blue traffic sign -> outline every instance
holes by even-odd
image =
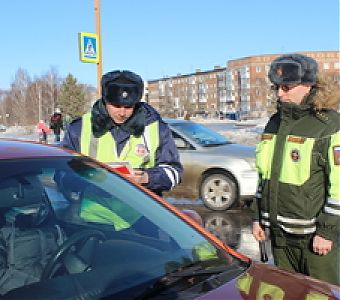
[[[89,33],[85,32],[80,32],[79,35],[80,60],[84,62],[94,63],[98,63],[99,61],[99,47],[98,38],[96,34]]]

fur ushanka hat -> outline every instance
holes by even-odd
[[[283,55],[275,59],[271,64],[268,76],[271,82],[278,85],[302,84],[315,85],[318,69],[317,62],[313,59],[307,56],[300,54],[286,54],[288,55]]]

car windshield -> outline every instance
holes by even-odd
[[[91,295],[95,298],[110,297],[114,295],[118,297],[134,298],[138,296],[155,294],[160,290],[176,287],[176,295],[215,274],[228,274],[220,278],[220,285],[244,271],[245,265],[243,261],[218,248],[197,231],[146,193],[123,178],[89,159],[81,157],[62,157],[0,161],[0,214],[1,219],[0,240],[15,228],[12,245],[20,245],[19,236],[25,231],[25,237],[36,234],[38,247],[46,250],[46,255],[40,264],[41,270],[33,276],[30,263],[26,263],[23,273],[27,272],[30,280],[26,280],[26,286],[12,286],[0,285],[0,295],[9,295],[20,298],[29,295],[39,295],[41,290],[57,293],[63,298],[86,295]],[[30,252],[33,248],[27,245],[24,250],[13,251],[17,257],[13,260],[14,268],[23,260],[22,256],[35,257]],[[172,280],[164,285],[164,279],[170,276]],[[58,290],[61,285],[63,290]]]
[[[200,145],[204,147],[210,147],[223,145],[232,143],[224,137],[218,133],[203,125],[192,122],[187,122],[183,123],[175,123],[171,124],[171,126],[184,134],[188,137],[193,140]]]

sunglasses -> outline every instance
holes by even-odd
[[[298,86],[298,84],[294,85],[279,85],[275,84],[271,86],[271,89],[274,91],[278,91],[280,89],[285,92],[287,92],[294,88]]]

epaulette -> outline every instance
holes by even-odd
[[[315,114],[316,117],[323,122],[326,123],[329,121],[329,117],[327,116],[328,115],[320,111],[316,111]]]

